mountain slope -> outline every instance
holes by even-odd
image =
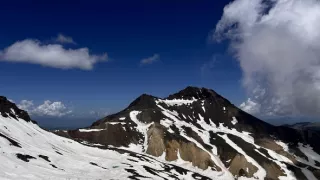
[[[31,120],[26,112],[19,109],[4,97],[0,97],[0,179],[14,179],[18,180],[25,179],[35,180],[50,179],[117,179],[193,179],[222,179],[229,178],[222,174],[210,171],[204,172],[192,167],[179,167],[180,161],[172,163],[167,163],[160,158],[157,159],[145,154],[140,154],[125,150],[116,148],[110,148],[99,145],[90,144],[84,145],[73,140],[62,137],[41,129],[35,122]]]
[[[277,127],[264,122],[242,111],[214,91],[204,88],[189,87],[164,99],[144,94],[131,103],[126,109],[118,113],[106,117],[94,123],[88,128],[66,131],[56,131],[60,135],[82,141],[101,144],[110,147],[117,147],[140,153],[144,153],[165,159],[170,162],[181,161],[204,170],[223,174],[225,179],[230,179],[231,176],[241,179],[249,178],[254,179],[320,179],[320,153],[319,133],[314,132],[300,131],[287,127]]]

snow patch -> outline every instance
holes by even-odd
[[[104,124],[109,124],[114,125],[118,124],[125,125],[127,123],[123,122],[107,122]]]
[[[276,141],[274,142],[282,147],[284,151],[289,152],[289,148],[287,144],[283,142],[278,140],[279,141]]]
[[[168,119],[164,119],[166,120],[162,120],[161,119],[160,124],[167,128],[168,128],[174,123]]]
[[[237,119],[234,117],[232,117],[232,119],[231,123],[234,125],[238,123]]]
[[[268,149],[266,149],[268,153],[272,158],[277,160],[281,162],[285,162],[290,164],[294,164],[293,163],[291,160],[284,156],[275,152],[275,151]]]
[[[189,105],[198,100],[194,98],[192,100],[180,99],[165,100],[159,99],[155,102],[158,103],[164,103],[169,106],[178,106],[185,105]]]
[[[144,149],[142,145],[138,144],[131,143],[127,146],[129,147],[125,147],[123,146],[118,148],[123,149],[131,151],[136,152],[140,153],[138,152],[143,152]]]
[[[96,132],[105,130],[107,129],[78,129],[79,132]]]
[[[306,168],[301,168],[302,173],[306,176],[308,180],[318,180],[311,171]]]
[[[320,162],[320,155],[316,153],[310,145],[304,145],[301,143],[300,142],[298,147],[301,152],[308,157],[308,161],[311,162],[309,163],[315,166],[315,160],[319,162]]]
[[[204,101],[202,101],[202,108],[205,114],[206,111],[204,105]]]
[[[106,146],[104,145],[95,143],[91,143],[86,141],[81,141],[82,144],[93,146]],[[72,143],[72,142],[71,141],[71,143]]]

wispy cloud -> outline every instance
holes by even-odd
[[[27,100],[23,100],[18,104],[17,105],[18,107],[23,110],[30,112],[34,109],[34,106],[33,101]]]
[[[221,61],[225,61],[226,59],[226,57],[224,55],[220,54],[214,54],[211,59],[203,64],[200,69],[201,73],[202,76],[206,76],[211,74],[214,69],[219,68],[219,63],[221,63]]]
[[[76,44],[76,43],[73,39],[73,38],[62,34],[58,34],[56,38],[54,39],[55,41],[56,42],[64,44]]]
[[[236,0],[224,7],[224,12],[212,35],[213,39],[220,41],[225,39],[229,40],[231,49],[235,56],[239,61],[243,74],[243,85],[248,91],[250,99],[246,103],[254,102],[255,104],[260,106],[260,113],[264,114],[281,115],[305,115],[320,116],[320,30],[320,1],[312,0],[274,0],[270,1],[260,0]]]
[[[37,40],[28,39],[16,42],[10,46],[1,51],[0,52],[0,61],[16,62],[25,63],[38,64],[49,67],[64,69],[69,69],[76,68],[84,70],[89,70],[93,69],[94,65],[99,62],[105,61],[109,60],[107,54],[97,55],[90,54],[88,48],[70,49],[65,49],[62,45],[58,44],[43,44]]]
[[[160,60],[160,55],[158,54],[154,54],[153,56],[146,58],[145,58],[140,61],[140,65],[152,64]]]
[[[102,118],[110,114],[110,109],[104,109],[100,108],[102,109],[93,110],[89,112],[90,116],[93,116],[95,118]]]

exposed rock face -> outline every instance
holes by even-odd
[[[306,171],[319,179],[320,158],[312,160],[309,152],[320,154],[320,134],[316,132],[300,131],[284,126],[277,127],[269,124],[241,110],[224,98],[212,90],[202,88],[189,87],[164,99],[144,94],[131,103],[127,108],[120,112],[106,117],[94,123],[88,128],[56,133],[60,135],[83,141],[87,141],[91,143],[107,145],[114,147],[120,147],[163,158],[167,161],[189,163],[201,169],[222,172],[228,172],[237,177],[243,176],[261,179],[277,179],[281,176],[288,178],[294,176],[298,179],[307,179]]]
[[[35,123],[37,122],[33,121],[32,121],[30,117],[26,111],[20,109],[13,103],[9,101],[6,97],[2,96],[0,96],[0,114],[4,117],[9,117],[9,116],[15,119],[19,118],[23,119],[28,122],[31,121]]]
[[[148,147],[146,153],[147,153],[154,156],[158,157],[162,155],[162,154],[166,152],[166,147],[164,139],[164,131],[160,125],[153,124],[149,129],[148,132]],[[157,126],[159,127],[156,127]]]
[[[213,167],[214,169],[218,168],[211,159],[210,155],[206,152],[196,146],[194,143],[186,141],[177,141],[170,138],[165,138],[164,128],[159,124],[153,124],[148,131],[148,148],[146,152],[151,155],[158,157],[164,155],[166,161],[174,161],[180,158],[185,161],[193,162],[191,164],[202,169],[206,169],[209,167]]]
[[[257,171],[258,169],[246,160],[246,159],[243,155],[237,154],[232,160],[229,167],[229,171],[233,174],[239,177],[243,176],[246,177],[253,177],[253,173]]]

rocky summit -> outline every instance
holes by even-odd
[[[241,110],[226,99],[214,91],[206,88],[188,87],[180,91],[165,98],[160,98],[145,94],[142,95],[135,100],[125,109],[116,114],[110,115],[95,122],[89,127],[72,130],[58,130],[51,132],[45,131],[32,121],[25,111],[20,110],[12,103],[2,96],[0,99],[0,161],[6,163],[1,163],[0,176],[6,179],[165,179],[197,179],[230,180],[234,179],[285,180],[309,180],[320,179],[320,135],[318,131],[298,130],[285,126],[273,126]]]

